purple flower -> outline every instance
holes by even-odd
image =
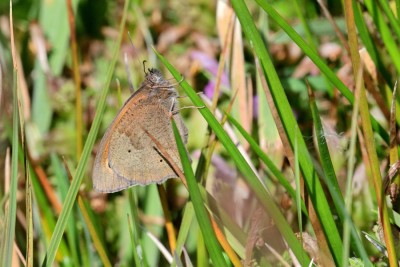
[[[218,61],[205,53],[200,51],[193,51],[191,54],[192,59],[197,60],[204,69],[211,74],[212,78],[212,80],[208,83],[204,89],[204,92],[207,97],[211,99],[213,97],[215,88],[215,81],[218,71]],[[224,70],[222,74],[220,87],[221,86],[229,88],[230,87],[229,80],[227,75]]]

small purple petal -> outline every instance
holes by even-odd
[[[204,94],[210,99],[212,99],[214,94],[215,87],[215,83],[212,81],[211,81],[205,86],[204,90]]]
[[[213,58],[202,52],[198,51],[194,51],[191,53],[191,57],[196,60],[200,62],[204,69],[205,69],[211,73],[215,76],[217,74],[218,66],[218,62]]]
[[[207,71],[212,74],[212,77],[216,78],[218,71],[218,61],[206,54],[202,52],[198,51],[193,51],[191,54],[192,59],[199,61],[203,68]],[[229,88],[230,87],[229,80],[227,75],[224,71],[222,74],[221,81],[221,85]]]

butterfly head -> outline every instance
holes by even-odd
[[[147,73],[146,71],[146,78],[145,76],[146,81],[150,82],[152,84],[164,84],[167,82],[160,71],[157,69],[153,68],[149,68],[148,71]]]

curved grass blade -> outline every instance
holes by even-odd
[[[320,158],[323,171],[325,176],[323,178],[326,184],[331,195],[337,212],[342,223],[343,223],[347,220],[349,224],[352,241],[351,245],[358,255],[362,258],[363,262],[367,265],[371,265],[370,261],[363,245],[359,237],[356,229],[352,221],[351,216],[347,213],[343,198],[332,163],[325,136],[315,99],[310,87],[309,88],[309,93],[310,107],[314,123],[315,131],[317,139],[318,146],[318,150]],[[357,100],[355,105],[357,107]]]
[[[218,242],[210,222],[209,216],[204,206],[204,203],[199,190],[196,179],[193,172],[187,153],[179,132],[173,119],[172,124],[175,137],[184,172],[185,174],[187,184],[190,197],[193,204],[196,217],[204,239],[204,241],[213,263],[216,266],[227,266],[223,256],[222,249]]]
[[[12,266],[12,251],[14,247],[15,228],[16,222],[17,199],[18,171],[18,163],[19,141],[19,115],[17,85],[17,72],[14,68],[13,77],[13,120],[12,145],[11,168],[11,178],[9,192],[8,208],[5,219],[5,229],[3,229],[5,236],[2,241],[2,266]]]

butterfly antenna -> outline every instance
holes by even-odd
[[[146,75],[147,75],[146,68],[145,63],[146,65],[146,60],[143,60],[142,65],[143,63],[143,70]]]

